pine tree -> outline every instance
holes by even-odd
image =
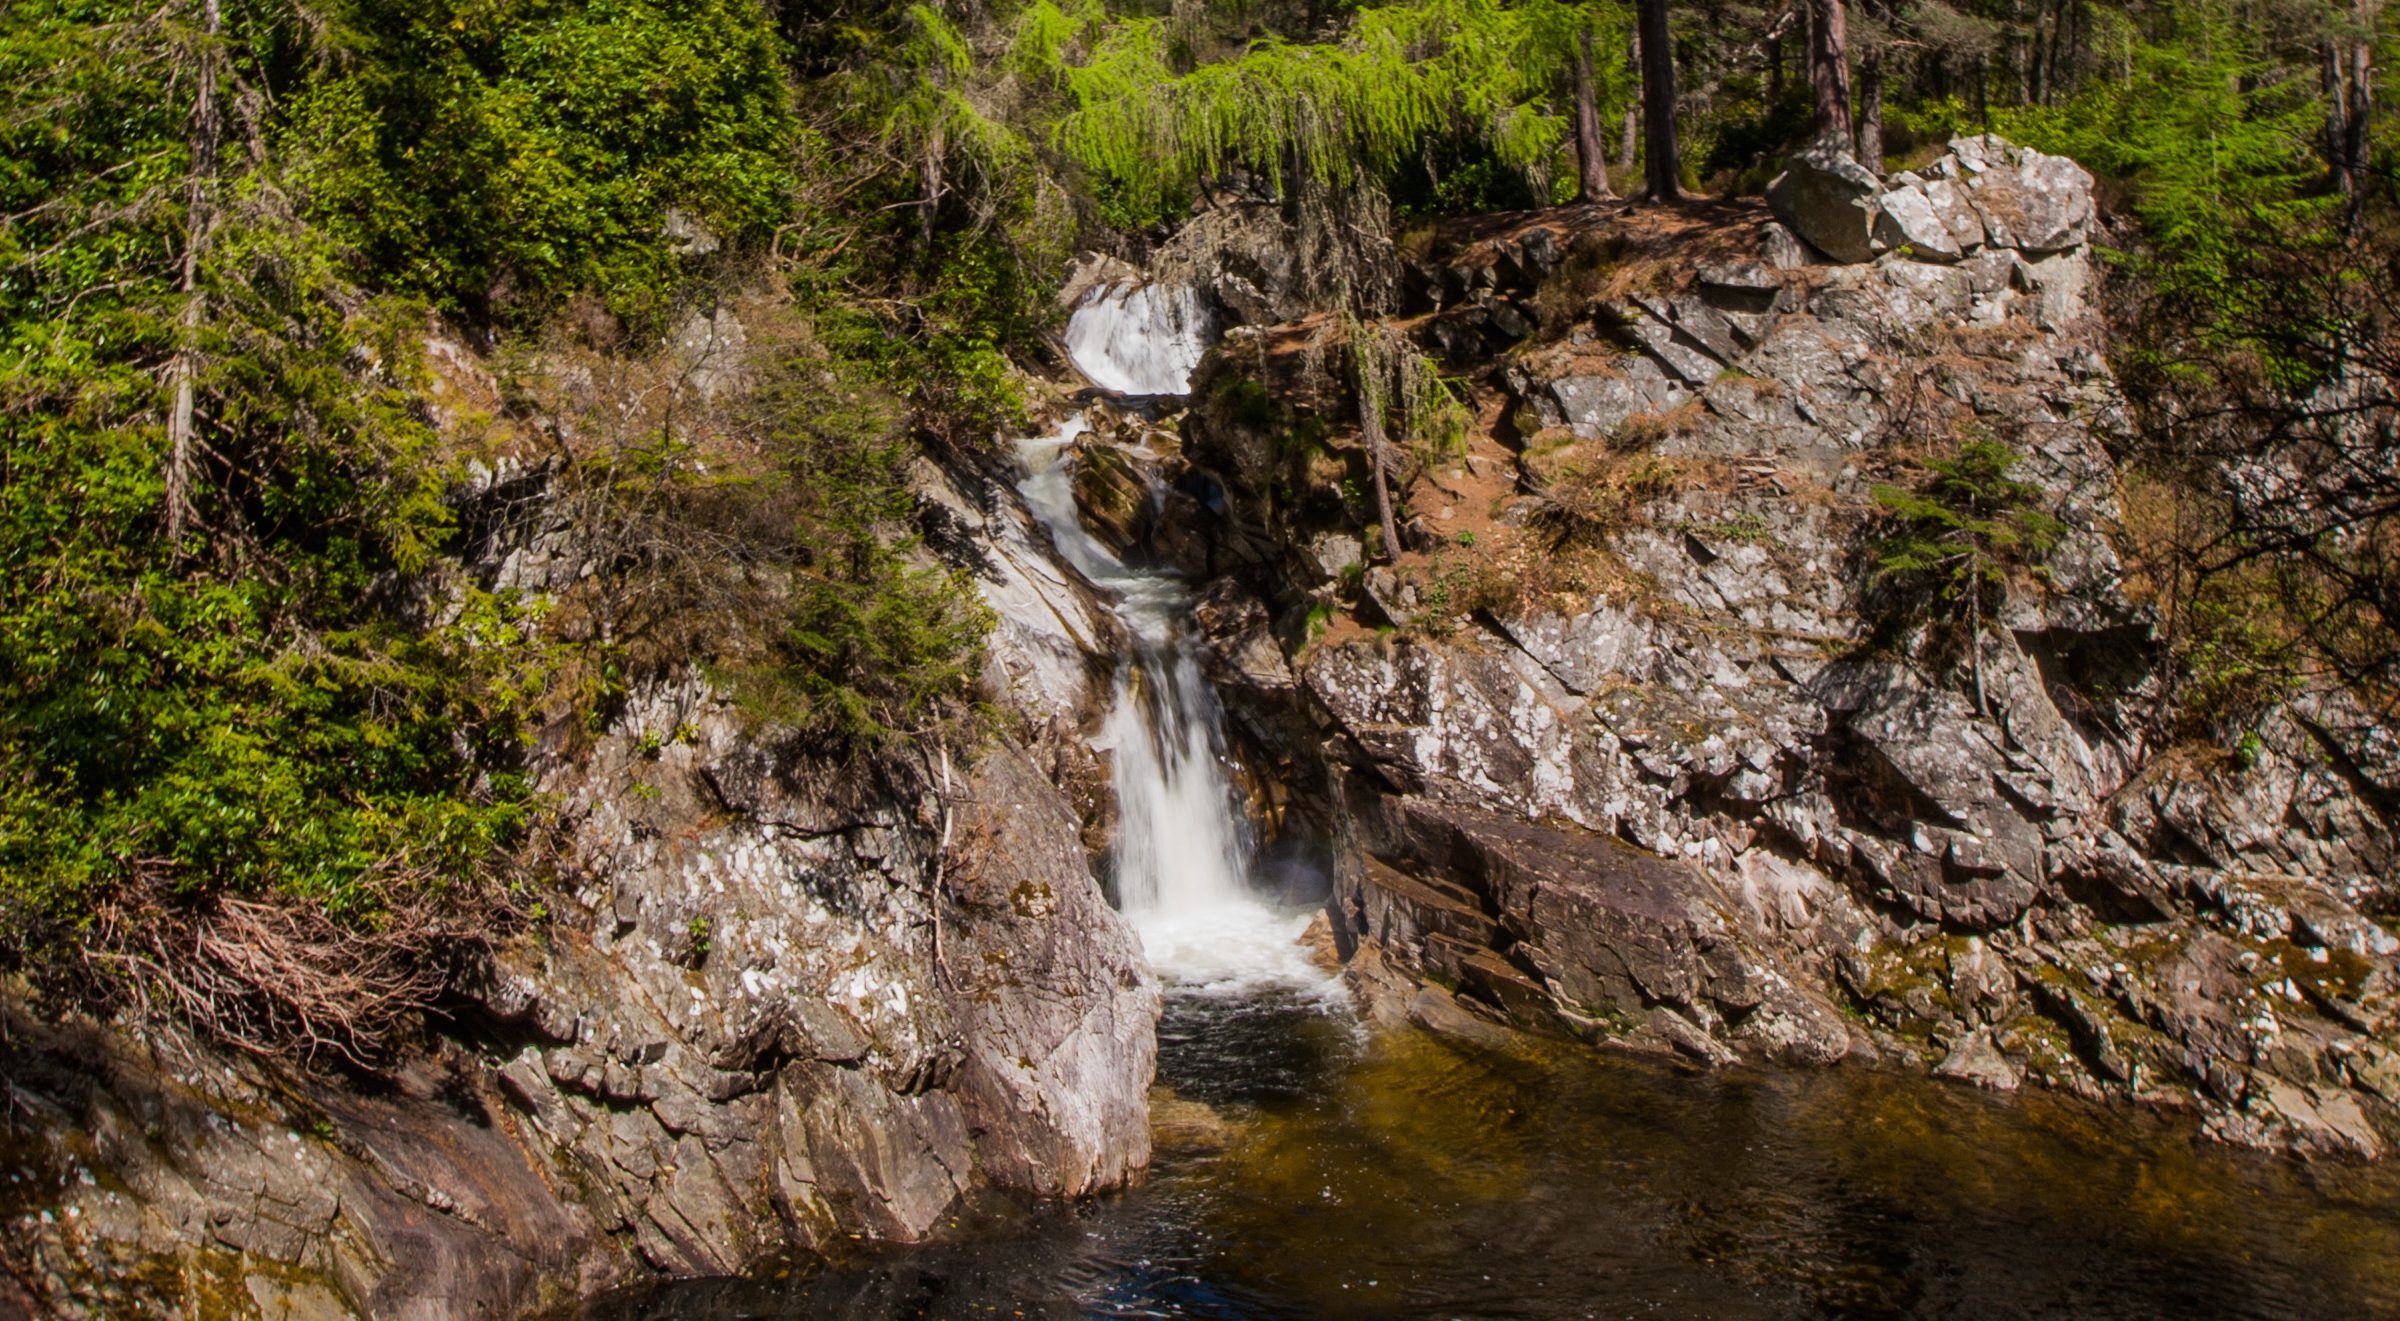
[[[1953,456],[1929,461],[1930,479],[1917,490],[1878,484],[1872,494],[1897,525],[1877,549],[1877,577],[1928,594],[1938,607],[1963,615],[1977,713],[1988,712],[1981,664],[1982,632],[2005,598],[2012,572],[2037,562],[2063,535],[2064,525],[2040,508],[2041,488],[2011,476],[2019,457],[1997,441],[1978,439],[1963,445]]]

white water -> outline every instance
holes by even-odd
[[[1189,392],[1191,376],[1206,350],[1210,327],[1208,317],[1193,289],[1119,283],[1093,289],[1072,314],[1065,336],[1070,356],[1090,381],[1105,389],[1133,396],[1181,395]]]
[[[1074,500],[1067,454],[1089,423],[1077,414],[1052,434],[1019,443],[1027,475],[1018,488],[1063,555],[1109,596],[1133,643],[1116,672],[1112,707],[1094,747],[1113,754],[1113,785],[1120,810],[1115,859],[1119,904],[1156,970],[1182,989],[1239,994],[1270,987],[1331,988],[1331,978],[1308,961],[1297,941],[1310,916],[1279,911],[1252,895],[1246,869],[1250,843],[1244,812],[1227,776],[1221,713],[1179,629],[1189,598],[1181,581],[1168,573],[1133,569],[1084,530]]]

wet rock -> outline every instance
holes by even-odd
[[[1988,1031],[1978,1029],[1960,1038],[1933,1071],[1934,1076],[1963,1082],[2000,1092],[2016,1091],[2022,1082],[2022,1073],[1995,1045]]]
[[[1236,1129],[1217,1109],[1203,1102],[1178,1096],[1171,1088],[1157,1087],[1150,1092],[1151,1142],[1161,1152],[1198,1155],[1215,1154],[1231,1146],[1238,1136]]]
[[[1123,448],[1110,444],[1086,443],[1076,448],[1073,490],[1085,526],[1095,538],[1121,558],[1134,559],[1149,540],[1154,523],[1150,483]]]
[[[1628,1023],[1658,1043],[1716,1062],[1737,1057],[1711,1027],[1743,1017],[1751,1045],[1774,1058],[1838,1059],[1850,1049],[1849,1034],[1827,1005],[1802,994],[1744,947],[1745,936],[1714,889],[1686,867],[1609,839],[1547,828],[1421,799],[1386,806],[1368,835],[1371,853],[1353,888],[1336,895],[1337,929],[1346,945],[1371,944],[1403,969],[1440,982],[1520,1023],[1561,1022],[1601,1033]]]

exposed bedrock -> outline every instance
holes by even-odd
[[[67,1316],[189,1315],[506,1317],[656,1274],[729,1273],[857,1242],[927,1238],[979,1187],[1070,1197],[1124,1185],[1147,1165],[1158,987],[1089,868],[1075,786],[1096,792],[1073,728],[1111,641],[1106,613],[1033,542],[1013,493],[994,473],[921,473],[932,540],[959,539],[1002,620],[988,681],[1010,727],[973,762],[838,764],[815,759],[756,726],[699,674],[671,675],[638,688],[599,735],[540,754],[541,791],[559,807],[550,918],[533,937],[504,942],[421,1054],[383,1083],[342,1085],[296,1078],[193,1047],[138,1048],[111,1029],[8,1024],[5,1065],[18,1124],[7,1162],[38,1171],[0,1203],[31,1272],[32,1302]],[[575,533],[542,498],[538,471],[493,484],[515,511],[484,566],[532,589],[576,573]]]
[[[2219,1137],[2313,1154],[2377,1155],[2400,1134],[2391,806],[2400,766],[2390,734],[2339,692],[2304,693],[2261,721],[2239,757],[2149,734],[2164,661],[2148,611],[2125,584],[2112,434],[2124,418],[2095,301],[2089,178],[2070,163],[1974,138],[1926,171],[1886,181],[1865,233],[1899,234],[1868,261],[1820,265],[1762,208],[1713,203],[1696,213],[1548,213],[1483,224],[1406,272],[1419,345],[1477,381],[1489,434],[1460,459],[1407,463],[1400,565],[1365,565],[1364,457],[1341,385],[1313,364],[1308,325],[1237,330],[1201,370],[1184,455],[1222,487],[1224,512],[1183,532],[1226,577],[1211,595],[1229,708],[1294,774],[1345,846],[1332,917],[1359,983],[1400,1014],[1431,1018],[1425,987],[1492,1017],[1713,1060],[1878,1058],[1989,1086],[2041,1085],[2196,1109]],[[1972,646],[1873,597],[1874,487],[1946,436],[2002,439],[2066,530],[2040,576],[2022,576]],[[1575,468],[1620,475],[1610,513],[1578,531],[1581,577],[1558,571],[1557,492]],[[1517,532],[1536,552],[1504,566],[1494,546]],[[1518,576],[1494,590],[1473,586],[1477,562]]]

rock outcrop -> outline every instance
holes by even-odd
[[[1864,263],[1890,251],[1915,261],[1956,262],[1987,248],[2015,251],[2031,259],[2075,251],[2088,241],[2094,219],[2091,176],[2076,163],[1987,136],[1954,138],[1948,153],[1924,169],[1881,179],[1845,154],[1815,146],[1794,156],[1766,191],[1767,202],[1784,224],[1821,254],[1838,263]]]
[[[1767,200],[1776,213],[1796,234],[1837,262],[1866,262],[1889,245],[1880,243],[1879,206],[1882,189],[1878,177],[1845,152],[1817,145],[1793,156],[1767,189]]]
[[[2094,299],[2090,178],[2072,164],[1990,139],[1963,139],[1935,166],[1885,183],[1838,240],[1792,207],[1612,219],[1564,212],[1484,227],[1410,278],[1424,346],[1482,381],[1493,433],[1460,458],[1411,466],[1402,563],[1360,572],[1326,550],[1364,526],[1362,450],[1339,429],[1351,405],[1309,370],[1304,327],[1237,334],[1202,372],[1185,452],[1227,490],[1211,553],[1237,570],[1213,596],[1262,598],[1299,694],[1256,732],[1287,763],[1316,762],[1345,855],[1331,912],[1361,986],[1423,1022],[1430,989],[1490,1016],[1711,1060],[1883,1058],[1992,1088],[2034,1084],[2195,1108],[2223,1138],[2304,1152],[2376,1155],[2394,1138],[2400,992],[2389,787],[2400,773],[2389,737],[2337,692],[2303,696],[2259,725],[2241,757],[2160,739],[2150,718],[2165,659],[2115,545],[2120,477],[2104,442],[2123,416]],[[1870,553],[1883,518],[1872,489],[1946,437],[2001,439],[2065,530],[2041,577],[2019,577],[2000,620],[1970,640],[1877,598]],[[1255,687],[1257,626],[1226,636],[1226,682]],[[1798,263],[1783,224],[1844,263]]]
[[[759,727],[698,673],[671,674],[637,688],[598,735],[540,751],[539,789],[556,810],[548,910],[527,937],[501,941],[422,1051],[386,1078],[353,1085],[293,1075],[187,1044],[141,1048],[102,1025],[5,1024],[5,1065],[15,1117],[3,1214],[25,1306],[60,1315],[508,1317],[654,1274],[727,1274],[787,1256],[932,1235],[976,1188],[1070,1197],[1123,1185],[1145,1168],[1159,988],[1092,875],[1083,838],[1072,723],[1113,628],[1082,585],[1027,539],[1028,518],[1004,482],[924,471],[930,539],[951,542],[1006,622],[994,642],[991,696],[1025,717],[971,764],[826,763]],[[494,527],[477,567],[529,592],[560,588],[581,573],[575,529],[543,494],[547,473],[513,469],[486,483],[479,521]]]

